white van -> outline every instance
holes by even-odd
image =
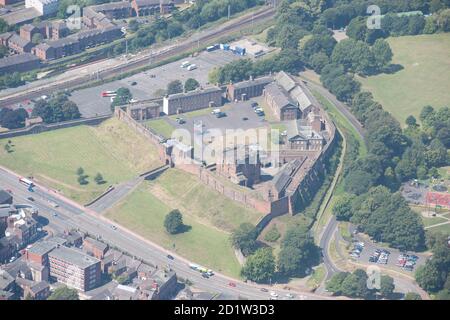
[[[188,61],[184,61],[183,63],[182,61],[181,68],[186,68],[190,66],[190,62]]]
[[[194,64],[193,64],[187,67],[188,72],[189,71],[191,71],[197,69],[197,66]]]

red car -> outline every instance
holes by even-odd
[[[228,285],[232,287],[236,287],[236,284],[232,282],[231,281]]]

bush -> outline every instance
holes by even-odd
[[[275,224],[274,224],[266,234],[264,238],[266,241],[271,242],[275,242],[279,239],[281,235],[278,230]]]

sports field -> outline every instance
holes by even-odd
[[[157,149],[145,139],[137,134],[124,124],[114,118],[108,120],[97,126],[80,126],[41,133],[0,140],[0,164],[25,176],[33,176],[36,181],[59,191],[77,202],[84,204],[103,192],[110,185],[129,180],[144,172],[157,167],[161,165],[158,159]],[[83,168],[88,181],[88,185],[79,185],[76,171],[79,167]],[[93,179],[98,172],[103,176],[105,183],[98,185]],[[12,152],[8,153],[3,147],[8,140],[12,141]]]
[[[205,195],[201,199],[197,198],[184,205],[189,205],[202,199],[208,202],[204,204],[197,203],[196,208],[190,208],[189,213],[174,203],[161,198],[161,194],[154,195],[156,183],[147,181],[142,184],[131,194],[115,207],[106,213],[107,217],[133,230],[152,241],[195,262],[217,271],[233,276],[238,277],[240,268],[239,264],[235,256],[229,240],[229,234],[206,223],[199,222],[193,210],[207,209],[205,215],[208,211],[208,204],[215,200]],[[192,227],[189,231],[175,235],[168,234],[163,225],[166,214],[176,207],[182,212],[184,224]],[[183,192],[182,198],[186,200],[189,194],[197,192],[195,186],[191,192],[183,185],[173,185],[168,192]],[[165,177],[160,185],[165,185],[172,177]],[[198,215],[204,212],[197,212]]]
[[[422,106],[431,105],[436,108],[450,105],[450,33],[441,33],[443,34],[396,37],[387,39],[394,53],[393,64],[400,64],[404,69],[391,74],[382,74],[364,79],[360,78],[364,89],[373,93],[375,100],[381,103],[384,107],[388,111],[404,125],[405,119],[412,114],[418,119]]]

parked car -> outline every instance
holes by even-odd
[[[271,290],[270,295],[273,297],[278,297],[278,294],[276,292],[272,291]]]
[[[247,117],[243,117],[242,119],[243,121],[247,121],[249,119]]]
[[[202,277],[208,279],[209,277],[210,276],[206,273],[202,273]]]
[[[134,81],[132,83],[131,81],[131,86],[134,86],[138,84],[136,83],[138,82]]]
[[[171,260],[174,260],[174,257],[173,256],[169,254],[168,256],[167,254],[167,258]]]
[[[264,292],[268,292],[268,289],[264,288],[261,288],[260,291]]]
[[[252,102],[251,105],[252,108],[254,109],[259,107],[259,104],[256,102]]]
[[[36,200],[32,197],[28,197],[26,198],[30,201],[34,201]]]
[[[232,287],[236,287],[236,283],[232,282],[231,283],[230,281],[228,285]]]

